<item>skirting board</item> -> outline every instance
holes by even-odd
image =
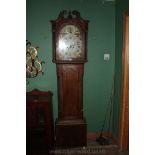
[[[98,137],[99,137],[100,133],[101,132],[93,132],[91,133],[87,133],[87,141],[88,141],[91,140],[89,141],[94,140]],[[105,136],[113,137],[111,132],[103,132],[102,135]]]
[[[100,132],[91,132],[87,133],[87,141],[91,141],[96,140],[96,138],[100,136]],[[115,144],[118,144],[118,140],[117,140],[116,136],[115,136],[110,132],[102,132],[102,136],[107,136],[112,138]]]

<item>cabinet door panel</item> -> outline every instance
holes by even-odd
[[[82,116],[81,110],[82,106],[82,83],[83,69],[81,65],[77,65],[58,65],[59,79],[58,77],[59,83],[59,93],[60,106],[59,104],[60,115],[61,119],[80,119]]]
[[[35,104],[36,103],[32,104],[28,104],[30,105],[26,107],[26,119],[27,127],[33,127],[37,126],[37,110]]]

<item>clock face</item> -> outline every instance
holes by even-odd
[[[79,59],[82,58],[82,40],[81,33],[78,27],[74,25],[67,25],[63,27],[60,31],[58,39],[58,58],[65,60]]]

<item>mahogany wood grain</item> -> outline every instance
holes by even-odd
[[[82,93],[83,87],[83,64],[57,64],[57,68],[58,84],[58,89],[59,107],[59,119],[62,120],[67,120],[72,119],[70,120],[77,119],[82,119],[83,117],[83,91]]]

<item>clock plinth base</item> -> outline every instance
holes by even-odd
[[[87,145],[87,125],[85,119],[83,120],[72,120],[64,121],[56,120],[56,147],[59,148],[67,148],[82,147]]]

